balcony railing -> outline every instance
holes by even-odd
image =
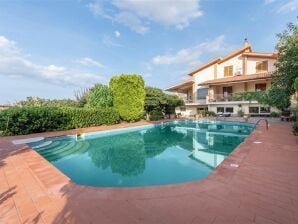
[[[189,103],[193,103],[195,102],[191,99],[183,99],[186,104]]]
[[[238,101],[249,101],[244,97],[242,92],[236,92],[238,93],[226,94],[217,94],[209,95],[209,97],[208,101],[211,102],[221,102]],[[251,100],[257,100],[253,98],[252,98]]]

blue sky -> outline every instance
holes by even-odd
[[[247,37],[255,51],[273,51],[277,40],[275,35],[285,29],[287,23],[292,22],[297,23],[298,7],[298,0],[181,0],[72,0],[29,0],[0,0],[0,103],[14,102],[29,96],[38,96],[44,98],[72,98],[75,90],[90,86],[98,82],[107,84],[111,76],[126,73],[142,74],[147,85],[163,88],[187,79],[186,73],[193,68],[217,56],[221,56],[242,46],[244,38]]]

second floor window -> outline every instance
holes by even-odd
[[[198,100],[202,99],[206,99],[206,97],[208,94],[208,88],[199,88],[201,89],[197,89],[197,98]]]
[[[255,84],[255,91],[266,91],[266,83],[262,83],[260,84]]]
[[[260,62],[256,62],[256,70],[257,74],[259,72],[264,72],[268,71],[268,61],[262,61]]]
[[[233,66],[225,66],[224,69],[224,77],[231,76],[233,75]]]

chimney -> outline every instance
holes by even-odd
[[[244,47],[246,47],[250,45],[247,38],[245,38],[244,41]]]

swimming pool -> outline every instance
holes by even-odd
[[[64,136],[44,139],[42,142],[28,144],[41,155],[76,183],[81,185],[98,186],[112,186],[117,187],[158,185],[171,184],[198,180],[206,177],[253,131],[254,124],[235,122],[176,121],[175,121],[158,124],[96,132],[87,133],[79,137],[75,136]]]

